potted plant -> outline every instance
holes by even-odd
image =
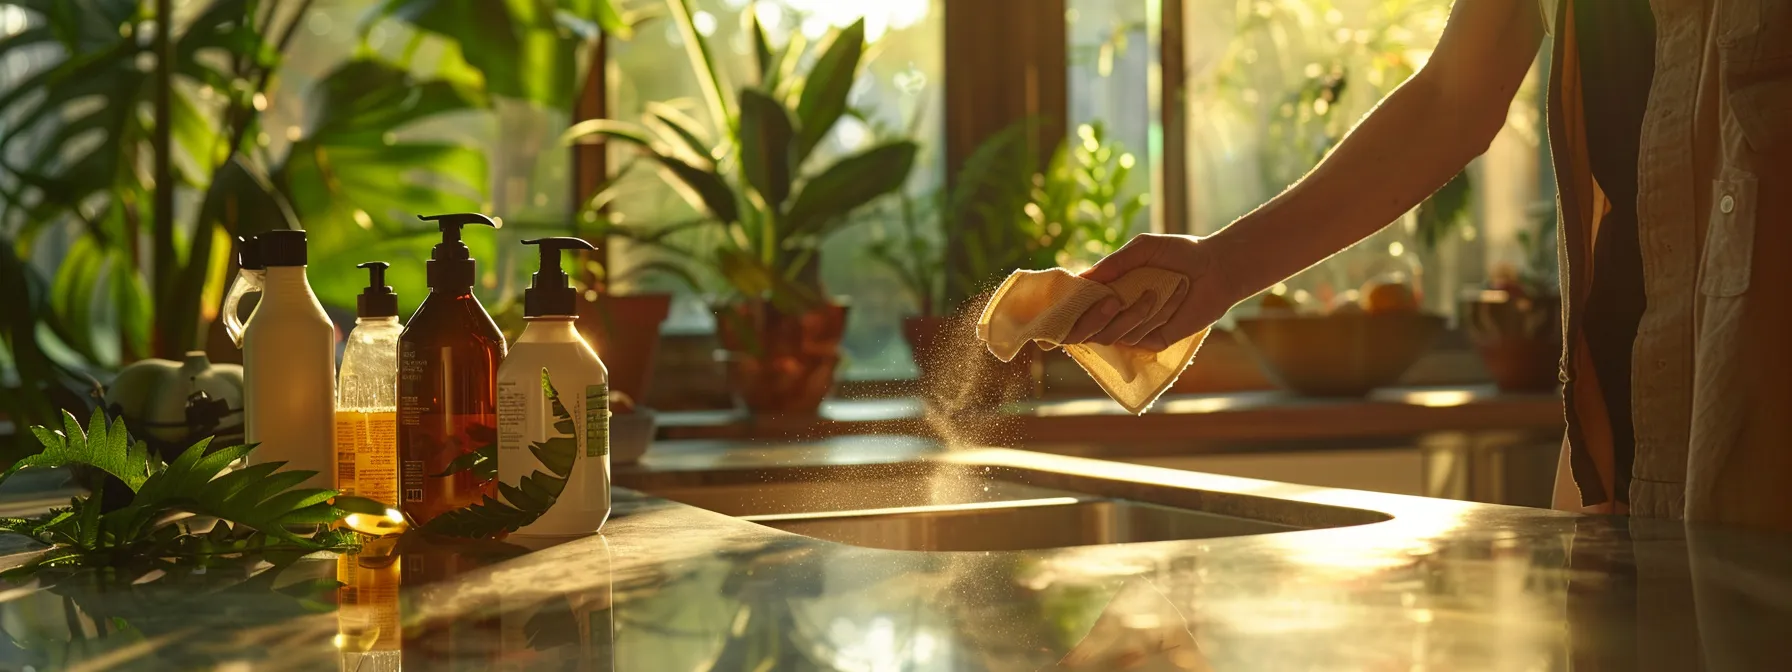
[[[888,141],[824,163],[815,150],[847,111],[847,100],[865,47],[862,20],[835,32],[826,46],[809,55],[799,43],[775,52],[756,19],[751,27],[758,80],[727,98],[707,42],[699,35],[685,0],[668,1],[672,21],[685,39],[714,127],[703,133],[691,120],[661,111],[636,124],[607,120],[583,121],[567,131],[568,141],[619,142],[634,147],[699,214],[693,220],[651,228],[624,225],[611,218],[598,218],[603,233],[650,246],[676,260],[660,266],[682,269],[676,275],[696,279],[684,270],[699,269],[722,280],[728,295],[714,305],[718,337],[732,387],[741,401],[754,413],[814,413],[831,385],[845,328],[846,307],[830,299],[820,281],[818,252],[823,241],[849,223],[853,212],[900,187],[910,172],[918,147],[907,140]],[[692,242],[685,232],[710,234],[700,243]],[[796,72],[797,63],[810,63],[807,73]]]
[[[1518,232],[1517,239],[1523,256],[1520,264],[1496,270],[1487,289],[1466,291],[1461,303],[1462,324],[1499,388],[1508,392],[1546,392],[1555,390],[1559,384],[1559,367],[1562,350],[1561,302],[1557,274],[1554,212],[1537,216],[1538,225],[1532,230]]]
[[[1101,123],[1079,126],[1075,142],[1062,141],[1043,170],[1026,141],[1032,120],[1024,120],[986,139],[966,161],[954,186],[919,200],[904,194],[899,199],[901,229],[870,248],[871,257],[892,271],[913,297],[920,311],[904,321],[904,335],[914,356],[924,397],[931,403],[981,410],[1037,391],[1045,359],[1036,348],[1027,348],[1017,360],[1004,364],[986,355],[973,332],[987,292],[1012,270],[1050,268],[1068,263],[1082,255],[1105,255],[1120,246],[1149,198],[1146,194],[1123,195],[1134,160],[1119,143],[1110,141]],[[943,246],[948,231],[957,231],[962,263],[947,262]]]

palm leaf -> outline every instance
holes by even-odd
[[[0,483],[22,469],[79,466],[95,468],[117,478],[135,493],[152,477],[151,455],[146,443],[139,441],[132,444],[121,419],[117,420],[108,428],[103,410],[96,409],[85,431],[71,412],[63,411],[64,429],[58,432],[38,425],[30,429],[44,447],[42,452],[21,459],[0,475]]]

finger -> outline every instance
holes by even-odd
[[[1114,282],[1131,270],[1148,265],[1152,256],[1146,237],[1140,236],[1134,238],[1118,250],[1095,263],[1093,267],[1081,274],[1083,278],[1106,284]]]
[[[1085,312],[1078,319],[1061,343],[1066,344],[1078,344],[1086,341],[1093,335],[1108,325],[1123,307],[1118,298],[1111,297],[1102,300]]]
[[[1088,341],[1104,345],[1113,345],[1123,336],[1148,318],[1155,303],[1154,292],[1147,291],[1131,306],[1117,314],[1109,324],[1092,336]]]
[[[1188,284],[1182,283],[1177,288],[1159,310],[1146,321],[1122,337],[1121,342],[1127,345],[1137,345],[1145,336],[1158,329],[1171,320],[1175,313],[1178,313],[1187,294]]]
[[[1153,351],[1161,351],[1204,329],[1208,328],[1223,315],[1223,310],[1217,314],[1199,309],[1195,305],[1184,304],[1169,321],[1140,340],[1138,347]]]

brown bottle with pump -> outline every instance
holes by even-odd
[[[497,414],[494,375],[506,352],[506,343],[496,324],[472,293],[476,265],[460,236],[463,225],[499,226],[478,212],[419,217],[439,224],[443,241],[434,247],[426,268],[430,292],[407,324],[399,340],[398,413],[397,446],[399,452],[401,511],[418,526],[449,510],[474,504],[495,491],[495,483],[453,463],[461,456],[485,449],[495,459]]]

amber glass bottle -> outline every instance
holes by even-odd
[[[493,320],[473,295],[474,261],[460,238],[460,227],[469,224],[497,225],[481,214],[465,213],[422,218],[440,224],[443,238],[427,265],[430,293],[411,318],[399,340],[398,445],[400,456],[401,510],[419,526],[445,511],[473,504],[494,491],[495,484],[455,461],[462,456],[483,450],[495,460],[496,426],[495,373],[506,352],[506,342]]]

